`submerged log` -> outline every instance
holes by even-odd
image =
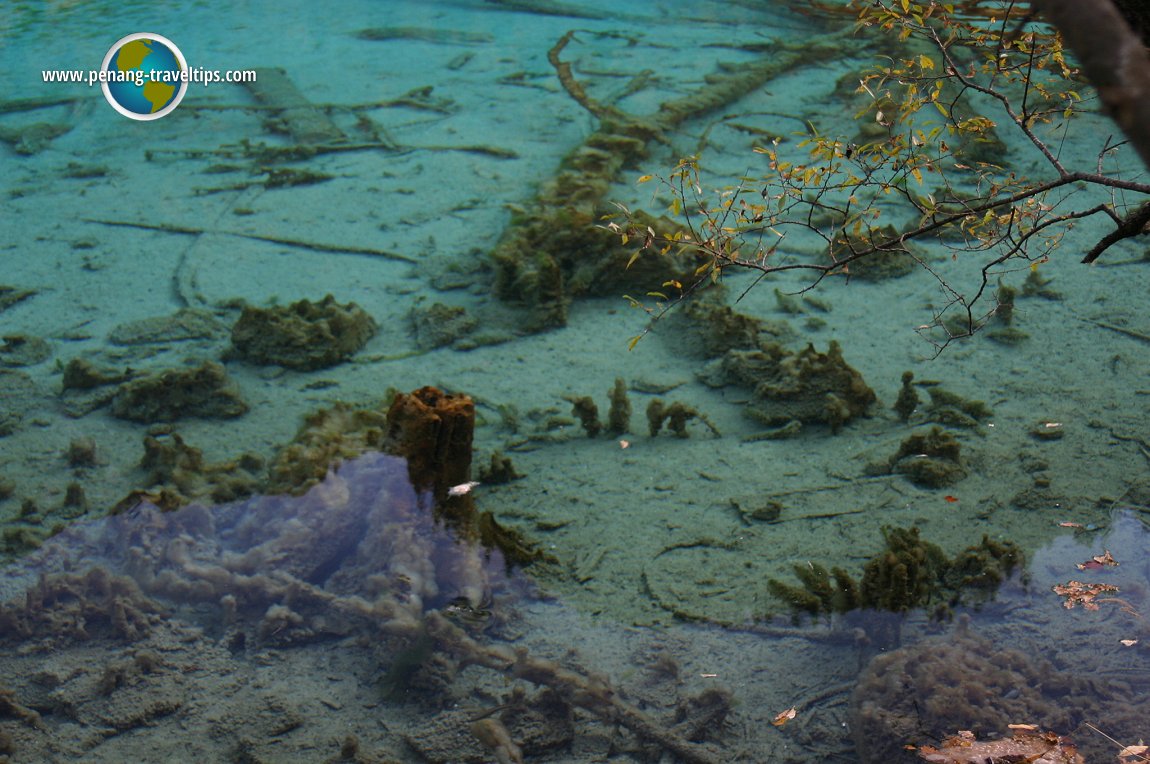
[[[567,304],[582,294],[622,294],[628,290],[648,291],[671,279],[686,283],[700,264],[696,257],[684,252],[634,259],[634,249],[622,246],[617,235],[598,226],[608,208],[605,196],[624,168],[647,156],[651,142],[667,142],[666,134],[684,123],[725,107],[787,71],[816,61],[820,64],[850,54],[856,46],[849,44],[850,29],[795,43],[776,41],[766,47],[759,62],[710,74],[704,86],[686,96],[665,102],[650,115],[635,115],[591,97],[560,56],[576,35],[569,30],[548,52],[548,58],[567,94],[597,119],[599,127],[563,159],[557,173],[513,219],[490,254],[496,273],[494,292],[498,298],[524,308],[529,316],[522,326],[532,332],[566,325]],[[675,230],[675,222],[661,220],[658,227],[664,231]]]
[[[467,395],[446,393],[429,385],[410,393],[397,395],[387,414],[388,429],[386,450],[407,460],[410,479],[418,491],[430,491],[437,503],[449,497],[450,488],[470,482],[472,439],[475,421],[475,405]]]
[[[281,68],[259,68],[255,79],[244,84],[260,103],[276,111],[276,116],[297,144],[312,146],[344,142],[348,138],[322,110],[307,100]]]
[[[475,424],[475,405],[468,395],[446,393],[434,387],[427,386],[406,394],[397,394],[387,414],[387,432],[384,448],[388,453],[406,458],[410,481],[418,493],[430,494],[436,519],[453,529],[461,539],[500,550],[508,564],[522,565],[550,558],[518,532],[500,525],[491,512],[477,510],[471,489],[476,483],[471,482],[472,441]]]

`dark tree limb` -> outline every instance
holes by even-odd
[[[1111,0],[1034,0],[1033,4],[1061,33],[1067,45],[1076,55],[1086,76],[1095,87],[1106,110],[1131,141],[1145,164],[1150,167],[1150,55],[1142,40]]]
[[[1150,221],[1150,202],[1146,202],[1122,220],[1114,231],[1102,238],[1087,254],[1083,259],[1082,263],[1092,263],[1108,248],[1119,241],[1146,233],[1146,228]]]

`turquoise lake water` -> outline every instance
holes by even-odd
[[[0,761],[23,762],[917,762],[961,730],[1016,746],[1076,744],[1085,762],[1115,761],[1122,748],[1150,736],[1150,594],[1147,255],[1138,237],[1116,244],[1092,267],[1079,260],[1113,226],[1100,214],[1070,221],[1055,246],[995,265],[957,238],[917,245],[917,263],[899,278],[814,278],[811,271],[734,271],[652,324],[678,264],[618,246],[600,227],[616,204],[698,225],[692,190],[676,212],[670,174],[681,157],[698,156],[700,196],[719,199],[746,177],[741,198],[757,200],[773,146],[784,160],[803,162],[811,129],[855,147],[875,107],[857,85],[889,51],[880,34],[799,2],[544,2],[363,0],[343,3],[10,3],[0,14],[0,672]],[[112,108],[95,77],[119,40],[166,38],[199,74],[253,73],[256,80],[141,89],[136,108],[175,106],[158,118],[135,121]],[[1067,167],[1140,183],[1146,174],[1080,82],[1084,114],[1035,128]],[[818,262],[835,223],[814,205],[767,235],[787,262]],[[976,102],[999,122],[993,160],[1017,176],[1047,178],[1050,164],[989,102]],[[1079,185],[1047,195],[1045,214],[1141,202],[1137,191],[1101,192]],[[739,75],[764,73],[714,109],[675,120],[666,104],[697,103]],[[985,284],[970,314],[982,331],[940,345],[939,329]],[[878,206],[900,228],[916,222],[896,194]],[[47,82],[45,72],[76,72],[81,82]]]

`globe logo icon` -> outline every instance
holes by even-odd
[[[114,43],[104,58],[100,71],[100,78],[103,92],[110,105],[121,114],[131,119],[145,121],[159,119],[174,110],[186,94],[189,84],[187,63],[181,51],[168,38],[152,33],[139,33],[126,36]]]

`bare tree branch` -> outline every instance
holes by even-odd
[[[1104,237],[1093,247],[1083,259],[1082,263],[1092,263],[1107,249],[1118,241],[1145,233],[1147,224],[1150,223],[1150,202],[1147,202],[1131,213],[1118,225],[1117,229]]]

